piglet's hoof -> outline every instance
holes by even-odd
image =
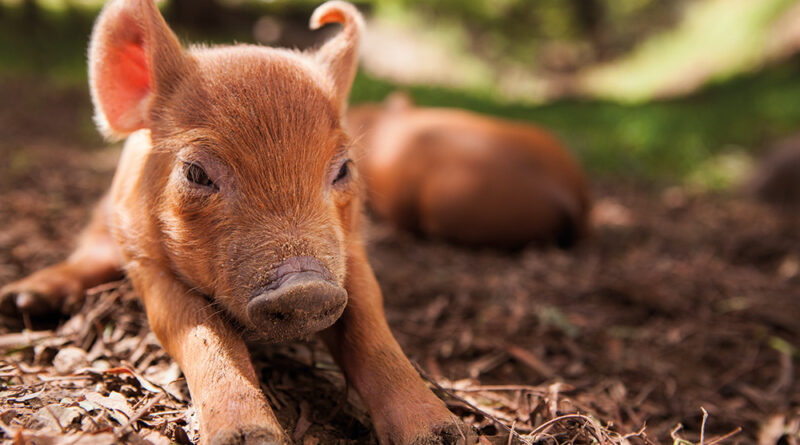
[[[477,443],[477,437],[471,428],[460,422],[456,422],[436,427],[426,434],[419,436],[412,441],[410,445],[472,445]]]
[[[207,443],[207,445],[284,445],[288,443],[283,436],[262,428],[255,428],[251,429],[243,429],[225,430],[217,432]]]
[[[27,312],[34,315],[38,315],[55,312],[59,309],[54,301],[53,297],[42,292],[21,288],[17,288],[9,286],[0,290],[0,313],[8,315],[16,315],[21,312]]]
[[[20,312],[26,312],[33,315],[40,315],[64,310],[69,311],[73,309],[83,294],[81,282],[76,278],[59,270],[50,268],[40,271],[24,279],[9,284],[0,288],[0,312],[9,315],[15,315]]]

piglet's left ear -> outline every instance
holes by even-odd
[[[346,110],[349,93],[357,70],[360,38],[364,28],[364,22],[360,13],[352,4],[341,1],[336,0],[325,3],[317,8],[311,17],[310,24],[311,29],[317,29],[328,23],[341,23],[343,28],[336,36],[324,44],[312,57],[325,69],[332,82],[334,98],[339,106],[340,114]]]
[[[151,109],[155,98],[162,96],[179,81],[186,63],[180,44],[161,16],[154,0],[111,0],[104,8],[97,21],[92,34],[89,51],[89,74],[92,97],[95,107],[96,120],[102,133],[109,138],[121,138],[137,130],[149,127]]]

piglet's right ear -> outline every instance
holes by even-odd
[[[311,29],[317,29],[328,23],[340,23],[344,27],[337,35],[328,41],[314,54],[314,58],[326,72],[331,80],[333,88],[332,92],[340,113],[343,113],[346,108],[349,94],[357,69],[359,44],[364,28],[363,18],[357,9],[351,4],[337,0],[332,0],[321,5],[313,12],[310,22]]]
[[[105,6],[94,27],[89,48],[89,75],[92,98],[95,108],[95,118],[102,133],[108,138],[121,138],[137,130],[148,127],[151,104],[156,96],[178,81],[184,68],[185,60],[180,44],[165,22],[153,0],[112,0]]]

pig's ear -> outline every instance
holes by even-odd
[[[311,17],[310,24],[311,29],[317,29],[328,23],[341,23],[343,28],[338,34],[324,44],[314,55],[315,60],[320,64],[332,81],[334,98],[339,107],[339,111],[343,113],[346,107],[351,86],[357,70],[359,45],[364,26],[363,18],[357,9],[351,4],[342,1],[334,0],[325,3],[317,8]]]
[[[95,107],[95,118],[102,133],[108,138],[121,138],[132,132],[149,126],[149,115],[152,99],[180,77],[184,62],[183,52],[177,39],[165,22],[153,0],[112,0],[105,6],[94,27],[89,48],[89,74],[92,99]]]

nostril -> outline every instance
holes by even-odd
[[[304,337],[328,327],[336,321],[343,311],[347,301],[347,291],[335,283],[325,279],[318,272],[303,271],[296,273],[289,273],[279,287],[266,290],[250,299],[247,305],[247,311],[251,327],[262,332],[266,337],[274,340]]]
[[[332,281],[333,278],[329,270],[316,258],[304,256],[290,257],[282,262],[270,272],[269,280],[266,285],[253,290],[252,295],[253,298],[277,289],[285,285],[292,284],[287,282],[295,280],[298,276],[308,276],[315,273],[318,278],[323,280]]]

